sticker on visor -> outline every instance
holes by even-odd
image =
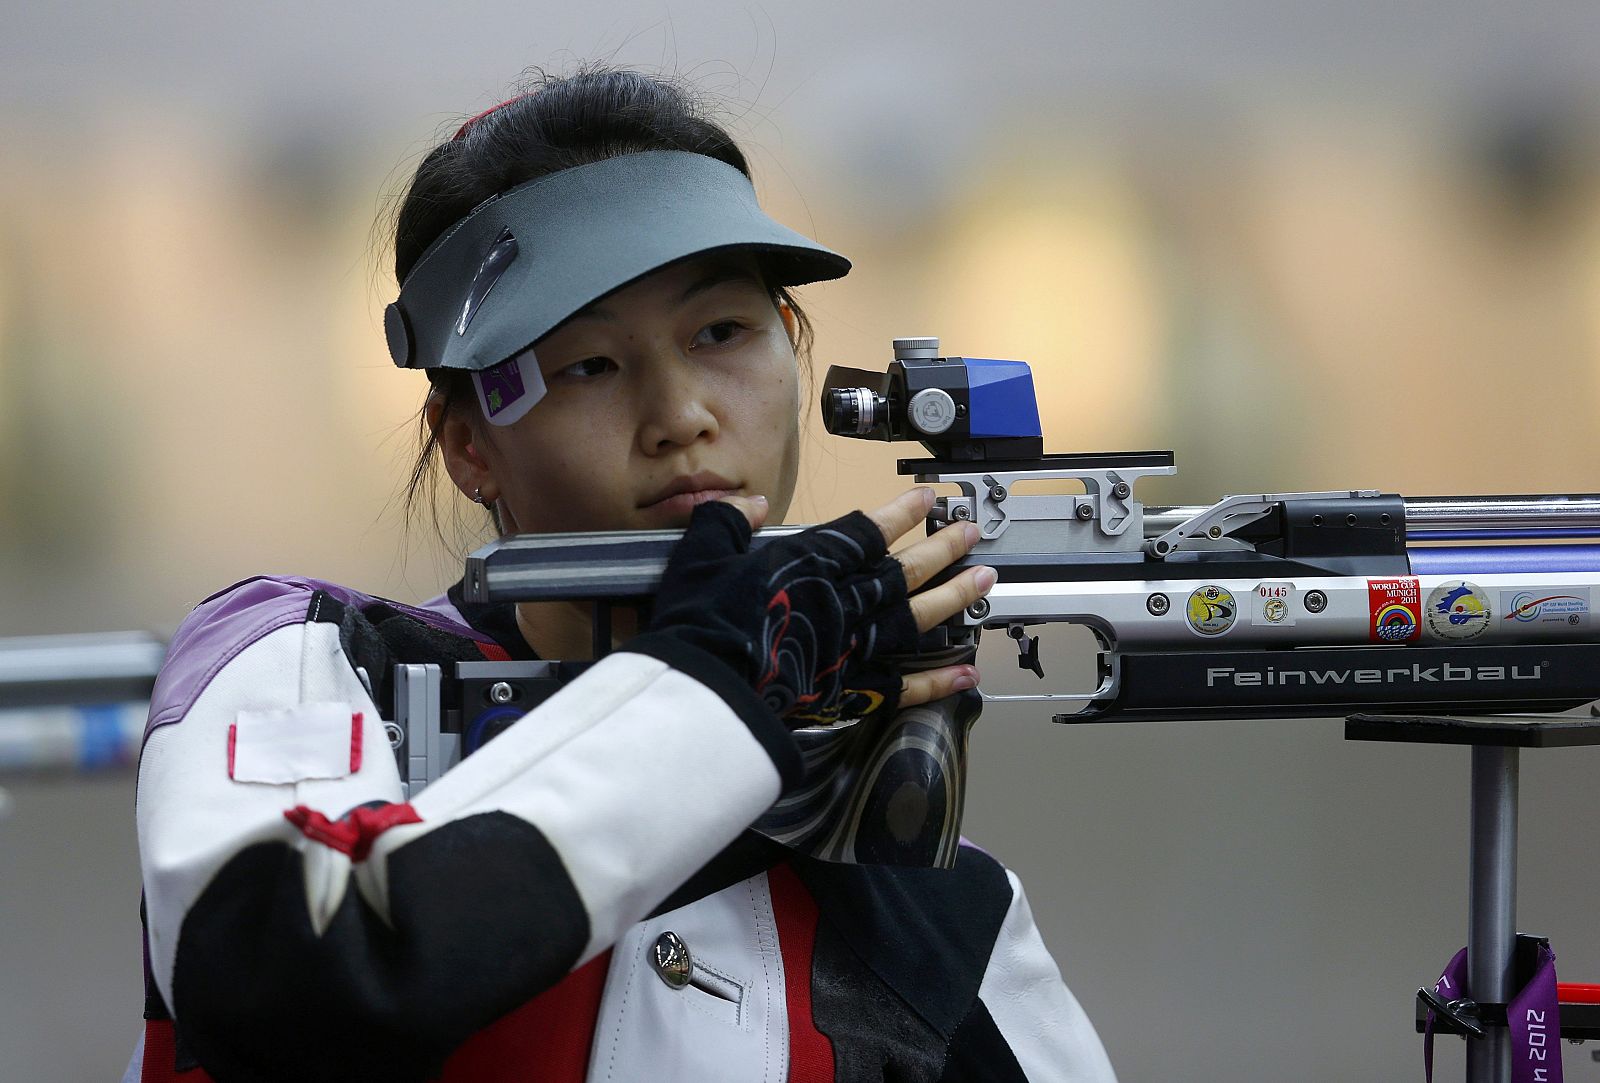
[[[455,328],[457,336],[464,335],[483,302],[505,271],[514,261],[518,254],[518,245],[509,228],[502,231],[488,251],[475,274]]]
[[[473,372],[473,379],[483,416],[492,424],[503,426],[519,421],[544,395],[546,388],[533,351],[529,349],[516,357],[490,368]]]

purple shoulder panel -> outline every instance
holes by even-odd
[[[258,576],[243,580],[205,599],[187,616],[174,635],[151,695],[151,709],[145,732],[146,741],[155,728],[181,720],[217,673],[244,649],[279,628],[306,621],[311,600],[319,590],[343,604],[359,608],[378,600],[337,584],[301,577]],[[491,644],[493,640],[453,618],[454,610],[415,607],[384,601],[387,606],[436,628]]]
[[[467,629],[475,639],[486,640],[482,634],[471,630],[467,621],[445,592],[437,596],[421,603],[417,609],[407,611],[438,626],[442,626],[451,629]]]
[[[268,577],[277,582],[300,585],[309,591],[323,590],[340,603],[361,608],[376,601],[398,612],[443,631],[467,637],[486,644],[494,644],[493,638],[469,626],[447,599],[442,595],[419,606],[413,606],[365,594],[340,585],[319,580],[296,577]]]

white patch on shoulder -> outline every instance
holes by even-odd
[[[290,784],[312,779],[345,779],[361,767],[361,715],[344,702],[305,703],[285,709],[239,711],[235,723],[230,727],[228,743],[228,774],[236,782]]]

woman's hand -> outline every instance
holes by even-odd
[[[749,552],[749,536],[766,518],[765,500],[739,497],[699,507],[664,576],[650,630],[669,633],[712,652],[743,675],[774,711],[794,725],[814,724],[929,702],[974,686],[978,673],[968,664],[901,675],[894,658],[914,651],[918,637],[982,597],[995,582],[992,569],[973,568],[934,588],[921,588],[975,545],[978,530],[969,524],[954,524],[889,556],[887,546],[922,522],[934,499],[930,489],[912,489],[869,516],[858,512]]]
[[[921,538],[891,555],[902,565],[912,615],[919,633],[927,632],[963,610],[988,593],[997,580],[994,569],[982,566],[968,569],[939,586],[922,590],[926,583],[970,552],[981,536],[976,524],[952,523],[932,535]],[[980,675],[974,665],[956,665],[903,675],[898,705],[904,708],[930,702],[976,686]],[[867,516],[881,529],[887,545],[891,545],[923,522],[935,499],[934,490],[919,486],[904,493]],[[754,531],[764,524],[768,507],[765,499],[733,496],[725,499],[744,512]]]

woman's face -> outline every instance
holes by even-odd
[[[507,534],[684,527],[694,506],[726,494],[765,495],[771,503],[770,523],[780,523],[793,495],[798,463],[798,372],[790,333],[750,256],[700,257],[656,272],[592,304],[539,341],[534,351],[548,392],[526,415],[510,426],[471,425],[469,445],[442,433],[447,466],[459,486],[495,499]]]

